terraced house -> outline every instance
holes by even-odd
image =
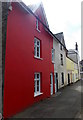
[[[60,33],[55,34],[55,35],[59,40],[58,42],[56,38],[53,39],[53,50],[52,51],[54,56],[52,62],[53,60],[54,66],[54,72],[55,78],[54,76],[55,82],[55,91],[56,93],[58,89],[65,86],[66,84],[67,86],[66,75],[66,55],[67,51],[65,43],[64,36],[63,32]]]
[[[31,105],[36,102],[46,98],[55,93],[54,80],[54,65],[52,62],[52,58],[53,40],[53,36],[55,37],[53,33],[49,30],[49,26],[44,12],[44,7],[43,9],[42,3],[38,6],[32,7],[34,6],[31,6],[27,7],[24,3],[18,2],[14,2],[10,4],[8,13],[7,22],[7,30],[6,41],[5,60],[5,65],[4,80],[4,84],[3,91],[4,89],[3,106],[3,116],[6,118],[11,116],[30,106]]]
[[[69,86],[72,82],[73,83],[76,82],[78,79],[78,74],[79,76],[78,71],[78,64],[70,58],[67,56],[66,59],[66,68],[67,70],[66,79],[68,83]]]

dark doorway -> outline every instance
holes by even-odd
[[[58,92],[58,73],[56,71],[55,76],[55,93]]]
[[[68,72],[68,85],[70,85],[70,74]]]

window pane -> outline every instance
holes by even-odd
[[[39,86],[37,86],[37,92],[39,92]]]
[[[39,52],[39,47],[37,47],[37,52]]]
[[[36,57],[36,47],[34,47],[34,54]]]
[[[39,50],[37,53],[37,57],[39,57]]]
[[[39,41],[37,41],[37,45],[39,45]]]
[[[39,80],[37,80],[37,86],[39,86]]]
[[[37,79],[39,79],[39,74],[37,74]]]

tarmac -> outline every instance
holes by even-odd
[[[83,92],[82,93],[81,85],[83,85],[83,81],[81,80],[79,80],[79,81],[75,83],[60,89],[57,93],[52,95],[51,97],[37,103],[36,103],[22,112],[17,114],[11,118],[81,118],[83,114],[83,106],[81,100],[82,100],[82,96]]]

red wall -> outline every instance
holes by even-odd
[[[32,15],[23,10],[18,4],[19,3],[14,3],[12,4],[13,10],[9,12],[7,24],[7,32],[6,47],[5,66],[5,71],[4,90],[4,96],[3,113],[4,117],[8,117],[11,116],[33,104],[33,103],[50,96],[50,72],[54,72],[54,66],[51,61],[51,50],[53,46],[53,38],[47,33],[42,25],[40,26],[41,32],[39,33],[36,29],[36,18]],[[43,94],[39,96],[34,98],[34,72],[41,72],[42,74],[42,90]],[[34,57],[34,37],[36,37],[40,39],[41,41],[42,52],[42,56],[43,60],[39,60],[35,58]]]

